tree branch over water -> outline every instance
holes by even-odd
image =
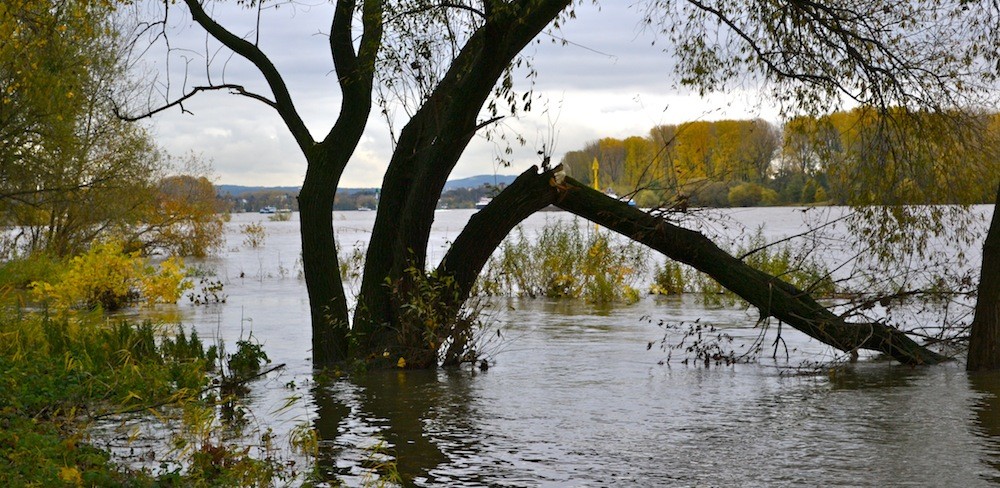
[[[687,264],[708,275],[758,309],[762,317],[774,317],[813,338],[843,351],[866,349],[881,352],[905,364],[936,364],[949,359],[922,346],[899,330],[878,322],[850,323],[815,301],[810,294],[778,278],[751,267],[722,249],[701,233],[680,227],[660,217],[651,215],[563,175],[560,167],[539,174],[533,166],[495,198],[489,207],[473,217],[465,229],[457,238],[439,268],[439,272],[453,274],[463,298],[467,296],[478,273],[502,238],[531,213],[551,204],[644,244],[673,260]],[[505,215],[507,219],[498,219],[492,214]]]

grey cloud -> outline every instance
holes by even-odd
[[[672,121],[663,112],[667,104],[659,98],[673,93],[672,62],[660,45],[650,46],[653,36],[640,30],[641,15],[623,2],[606,1],[599,11],[587,4],[578,7],[577,18],[565,22],[556,39],[543,35],[525,50],[538,72],[534,111],[508,123],[530,141],[527,147],[515,147],[513,168],[496,168],[495,159],[500,150],[492,143],[476,138],[456,168],[455,176],[495,172],[512,174],[538,162],[539,133],[544,134],[561,100],[566,116],[558,121],[559,141],[555,158],[598,137],[644,134],[654,124]],[[275,112],[259,103],[222,93],[208,93],[185,105],[197,115],[192,117],[173,112],[155,118],[160,141],[174,153],[194,149],[213,159],[216,171],[226,183],[299,185],[305,170],[303,158]],[[261,46],[284,76],[298,109],[315,137],[321,138],[335,120],[340,102],[325,35],[332,12],[326,1],[309,8],[287,6],[265,13],[260,34]],[[343,184],[354,186],[378,185],[390,155],[390,139],[383,119],[371,117],[365,139],[345,173]],[[259,74],[244,60],[218,58],[212,69],[214,79],[241,83],[270,97],[270,93]],[[217,18],[241,36],[254,29],[255,15],[228,3],[213,3]],[[204,54],[205,35],[188,21],[175,35],[174,44]],[[195,61],[189,68],[189,84],[204,82],[204,60]],[[174,82],[185,76],[176,57],[172,63]],[[518,91],[529,88],[521,72],[516,80]],[[545,102],[550,103],[549,115],[544,114]],[[212,128],[230,130],[227,135]]]

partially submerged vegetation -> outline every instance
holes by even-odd
[[[135,304],[141,300],[150,305],[157,303],[175,303],[186,289],[191,288],[191,283],[184,280],[183,261],[173,257],[165,260],[156,269],[136,252],[126,253],[119,241],[109,241],[93,245],[89,251],[68,261],[64,271],[56,276],[54,281],[39,280],[31,283],[33,294],[37,299],[59,311],[66,311],[79,308],[93,309],[98,308],[108,311],[113,311]]]
[[[386,361],[399,367],[430,367],[474,358],[474,315],[467,316],[468,290],[502,236],[531,213],[554,203],[713,276],[761,311],[841,350],[879,349],[908,364],[929,364],[944,359],[881,321],[848,322],[811,298],[835,289],[829,273],[788,252],[760,247],[731,255],[706,238],[582,186],[550,166],[550,146],[541,145],[542,174],[532,168],[486,206],[479,221],[462,231],[435,272],[426,255],[435,207],[448,176],[474,134],[511,114],[530,109],[534,97],[515,91],[512,75],[524,62],[520,51],[549,26],[575,17],[574,2],[563,0],[506,4],[504,8],[413,9],[390,2],[338,2],[328,40],[343,104],[341,116],[322,140],[314,139],[297,111],[276,64],[253,43],[215,23],[202,2],[186,0],[186,14],[211,37],[260,69],[274,98],[215,81],[212,59],[206,59],[207,81],[177,84],[193,91],[163,90],[163,100],[135,95],[122,52],[188,56],[193,50],[172,46],[168,22],[140,21],[141,36],[157,46],[127,46],[112,22],[114,6],[106,2],[66,2],[55,5],[17,0],[0,6],[0,29],[10,41],[0,47],[3,86],[0,160],[4,169],[0,201],[7,230],[3,251],[13,254],[25,249],[64,258],[92,251],[54,269],[37,260],[42,277],[20,272],[15,281],[28,281],[51,314],[35,316],[18,307],[11,312],[8,389],[45,393],[55,408],[12,396],[2,408],[11,425],[31,427],[33,420],[75,436],[80,411],[106,410],[105,401],[130,410],[175,403],[196,428],[176,445],[188,463],[146,475],[175,484],[274,482],[268,437],[261,464],[218,434],[214,407],[235,409],[214,401],[204,367],[185,380],[167,376],[162,389],[135,390],[126,376],[165,365],[204,363],[200,339],[158,338],[142,326],[108,326],[99,313],[146,301],[173,300],[183,291],[178,263],[167,261],[157,273],[147,271],[132,251],[202,255],[215,247],[222,224],[207,177],[172,175],[144,127],[127,123],[181,104],[200,91],[228,90],[262,101],[278,111],[308,163],[300,203],[303,272],[311,303],[314,363],[324,368],[345,361]],[[748,10],[738,3],[718,7],[653,1],[645,20],[674,40],[682,82],[706,92],[727,88],[745,69],[762,77],[790,112],[817,113],[847,97],[878,116],[848,124],[865,130],[854,139],[828,138],[820,120],[803,119],[803,155],[782,188],[766,188],[774,147],[737,124],[719,123],[730,145],[711,147],[660,135],[665,164],[653,168],[649,152],[631,160],[631,181],[620,182],[610,167],[600,173],[652,205],[681,212],[703,200],[742,205],[835,200],[853,204],[896,203],[971,202],[996,186],[994,158],[950,168],[949,127],[919,113],[963,105],[957,96],[996,91],[965,81],[995,82],[991,29],[968,8],[942,21],[936,2],[899,7],[890,1],[857,15],[846,8],[821,17],[796,2]],[[544,231],[539,244],[511,241],[494,262],[496,293],[585,298],[593,303],[630,302],[639,298],[634,282],[646,260],[604,234],[580,235],[577,229]],[[374,90],[391,127],[398,101],[411,117],[393,138],[393,148],[353,315],[342,284],[331,219],[336,189],[370,119]],[[100,456],[75,459],[60,452],[63,466],[21,476],[12,466],[9,482],[92,484],[144,483],[145,476],[124,479],[86,467],[101,464]],[[242,340],[227,361],[230,373],[256,370],[267,359],[257,343]],[[658,292],[686,291],[693,280],[669,261],[657,274]],[[875,233],[898,238],[914,228],[918,219],[895,218],[901,228],[879,224]],[[921,35],[849,36],[888,24]],[[846,158],[860,164],[819,176],[816,167]],[[246,247],[263,246],[263,227],[246,227]],[[740,31],[756,35],[714,35],[721,43],[703,42],[722,25]],[[882,130],[886,119],[911,120],[897,135]],[[819,162],[814,153],[839,141],[845,149]],[[1000,278],[1000,260],[988,269],[984,258],[983,283]],[[798,28],[806,28],[823,42],[801,44]],[[119,106],[116,101],[146,98],[154,107]],[[11,455],[33,467],[47,464],[18,451]],[[123,243],[104,252],[92,243],[114,238]],[[965,144],[980,130],[958,132],[952,143]],[[939,201],[929,192],[941,188],[962,190]],[[219,300],[208,283],[195,301]],[[17,434],[0,444],[15,451],[24,444]],[[704,123],[674,130],[706,136]],[[706,280],[696,288],[709,295],[718,287]],[[997,330],[996,309],[982,325]],[[907,245],[887,239],[897,253]],[[950,36],[958,24],[968,36]],[[78,452],[75,441],[64,444],[67,451]],[[980,303],[998,303],[984,292]],[[740,158],[714,158],[720,151]],[[155,373],[142,382],[162,381]],[[609,186],[597,176],[593,186]]]
[[[139,324],[105,319],[100,313],[72,317],[55,317],[9,310],[0,324],[0,364],[5,372],[0,381],[0,484],[7,486],[39,485],[116,486],[235,486],[268,485],[290,475],[273,452],[271,457],[252,456],[238,441],[222,434],[231,427],[216,419],[218,406],[233,405],[232,393],[224,393],[218,388],[225,384],[235,384],[257,373],[261,351],[241,344],[234,354],[220,358],[216,346],[206,347],[196,333],[145,322]],[[156,470],[130,468],[100,446],[112,439],[93,439],[89,428],[126,419],[136,414],[146,415],[146,422],[167,427],[173,420],[179,420],[159,456]],[[113,442],[128,447],[130,435],[121,431]],[[226,370],[245,375],[236,377],[220,375],[219,363],[227,364]]]
[[[810,246],[796,246],[790,239],[769,244],[761,229],[757,229],[753,234],[735,246],[732,254],[740,257],[750,266],[782,279],[799,288],[807,291],[819,298],[829,298],[845,290],[838,290],[829,268],[814,256],[815,249]],[[664,295],[687,293],[696,293],[709,303],[734,303],[741,300],[738,296],[724,288],[709,276],[683,264],[668,260],[663,265],[655,264],[650,293]]]
[[[568,222],[557,221],[547,224],[536,237],[528,237],[520,228],[500,246],[478,284],[483,294],[490,295],[559,298],[582,298],[592,303],[605,304],[616,302],[631,303],[639,299],[639,283],[646,273],[650,256],[648,250],[634,242],[617,240],[607,232],[583,230],[579,221]]]
[[[606,230],[592,229],[589,225],[573,220],[548,222],[536,236],[529,236],[520,228],[498,248],[478,283],[480,293],[490,296],[537,298],[579,298],[595,304],[632,303],[638,300],[643,289],[654,295],[699,294],[705,301],[734,303],[740,300],[736,295],[726,290],[713,279],[689,266],[668,259],[661,263],[653,259],[649,250],[633,241],[618,238]],[[839,291],[829,269],[814,256],[812,247],[797,246],[790,240],[769,244],[760,228],[733,246],[733,254],[742,258],[747,264],[784,280],[819,297],[832,297]]]
[[[7,486],[43,485],[108,486],[271,486],[288,482],[300,475],[287,461],[291,453],[275,446],[265,432],[243,432],[238,424],[244,415],[241,398],[247,382],[261,374],[262,367],[270,361],[252,334],[238,339],[233,352],[228,354],[221,339],[208,346],[195,331],[148,321],[137,323],[107,315],[107,311],[162,302],[174,303],[188,286],[180,261],[167,259],[156,268],[137,254],[123,252],[118,242],[95,244],[89,252],[67,261],[36,256],[7,262],[0,270],[3,295],[0,335],[0,447],[0,484]],[[140,466],[121,451],[129,450],[135,434],[121,430],[137,415],[144,419],[143,435],[161,436],[161,448],[147,451]],[[26,306],[26,300],[38,298],[43,308]],[[94,427],[102,427],[99,437],[91,433]]]

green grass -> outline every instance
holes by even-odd
[[[0,320],[0,400],[0,486],[272,486],[288,478],[277,458],[255,459],[239,446],[218,442],[227,427],[216,415],[216,405],[234,404],[209,386],[217,367],[216,346],[206,347],[197,334],[150,323],[110,322],[99,313],[60,319],[7,309]],[[181,457],[173,469],[157,474],[130,469],[115,462],[109,453],[87,443],[88,427],[101,417],[116,418],[122,413],[157,410],[161,412],[149,422],[178,415],[183,427],[171,437],[185,440],[187,447],[174,455]],[[264,352],[239,349],[235,355]],[[188,414],[193,411],[207,412],[203,417]]]

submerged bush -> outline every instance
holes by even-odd
[[[171,258],[161,263],[158,271],[137,253],[125,253],[120,242],[112,241],[93,245],[87,253],[71,259],[65,271],[51,282],[38,280],[32,284],[36,297],[61,310],[99,307],[109,311],[116,310],[143,300],[148,303],[175,303],[184,291],[192,285],[184,280],[183,262],[176,258]]]
[[[622,243],[611,239],[605,233],[584,231],[576,221],[569,223],[559,222],[546,225],[534,241],[526,237],[521,229],[505,241],[491,259],[479,283],[482,292],[491,295],[561,298],[584,298],[593,303],[608,303],[616,301],[635,302],[639,295],[634,286],[646,271],[648,252],[644,247],[631,241]]]
[[[684,265],[676,262],[668,260],[663,266],[655,265],[653,276],[653,282],[650,288],[650,294],[668,295],[679,294],[689,291],[687,287],[691,273],[685,272]]]
[[[238,350],[227,359],[229,373],[237,378],[247,378],[257,374],[263,365],[271,362],[260,343],[256,341],[252,334],[247,339],[239,339],[236,344]]]
[[[263,246],[265,242],[267,233],[264,225],[260,222],[252,222],[240,226],[240,232],[244,235],[243,245],[249,248],[256,249]]]
[[[739,247],[735,254],[743,257],[744,262],[754,268],[779,278],[803,290],[820,297],[833,295],[836,291],[836,286],[832,279],[830,270],[820,261],[812,256],[810,247],[802,246],[797,248],[787,241],[776,244],[769,244],[763,235],[762,231],[758,229],[743,246]]]
[[[429,367],[440,362],[445,366],[454,366],[464,362],[471,362],[476,360],[475,333],[483,328],[479,320],[479,310],[474,306],[466,306],[458,302],[458,291],[453,277],[426,273],[412,267],[406,270],[406,278],[397,283],[389,284],[394,305],[399,311],[399,327],[396,333],[397,350],[387,358],[399,367],[420,369]]]

